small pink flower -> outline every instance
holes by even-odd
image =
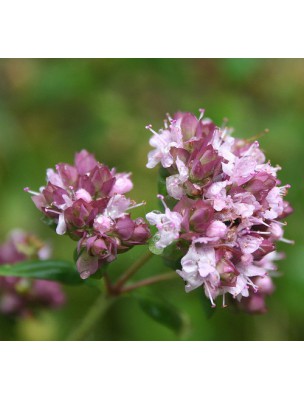
[[[105,213],[108,216],[112,219],[120,218],[120,217],[124,216],[126,212],[129,208],[131,204],[131,200],[122,195],[118,194],[115,194],[110,200],[106,208]]]
[[[182,220],[182,216],[178,212],[170,211],[164,202],[165,213],[151,212],[146,215],[146,218],[151,225],[155,225],[158,230],[159,239],[156,241],[155,246],[160,249],[163,249],[170,245],[173,242],[179,238],[179,234],[181,227]],[[163,196],[157,196],[163,200]]]
[[[112,170],[112,173],[114,173],[116,180],[111,190],[110,195],[111,196],[115,195],[116,194],[124,194],[132,190],[133,188],[133,184],[130,178],[131,174],[129,173],[116,173],[116,172]]]
[[[183,184],[188,180],[189,176],[189,171],[184,162],[177,157],[176,162],[176,164],[179,174],[173,175],[167,178],[166,181],[166,185],[168,193],[170,196],[178,200],[180,200],[185,193],[185,191],[183,187]]]
[[[173,163],[173,158],[170,152],[171,148],[176,147],[182,147],[182,136],[180,128],[177,124],[176,121],[172,121],[169,128],[162,130],[158,133],[153,130],[151,125],[148,125],[146,128],[150,130],[153,134],[153,135],[149,142],[151,146],[157,148],[148,154],[148,159],[147,168],[154,168],[160,162],[164,168],[170,167]]]

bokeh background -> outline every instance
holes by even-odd
[[[296,211],[289,219],[285,237],[296,240],[294,247],[282,243],[279,248],[286,253],[286,259],[279,263],[282,276],[276,279],[276,291],[268,301],[268,314],[253,316],[237,312],[233,308],[222,309],[218,307],[211,319],[206,315],[199,290],[185,295],[182,280],[159,283],[151,288],[151,294],[166,299],[189,315],[190,327],[186,340],[304,340],[304,237],[303,233],[304,199],[304,60],[256,59],[153,59],[49,60],[13,59],[0,61],[0,205],[1,213],[0,236],[2,242],[10,229],[19,227],[37,234],[53,245],[54,257],[71,260],[74,244],[69,238],[57,236],[40,222],[40,214],[22,188],[26,186],[37,189],[44,184],[46,169],[61,161],[72,162],[74,153],[84,148],[95,153],[97,159],[122,171],[132,171],[135,187],[130,196],[137,201],[146,200],[147,206],[134,211],[134,215],[139,216],[157,207],[157,170],[145,169],[149,134],[144,127],[151,122],[156,130],[161,127],[166,112],[173,113],[178,110],[196,112],[200,108],[206,108],[206,115],[220,125],[226,116],[238,137],[252,137],[267,128],[271,131],[261,139],[261,146],[272,163],[284,167],[279,175],[283,183],[290,183],[292,187],[288,196]],[[0,340],[60,340],[76,327],[98,294],[94,289],[85,287],[64,287],[69,302],[61,310],[41,312],[34,317],[16,320],[0,316]],[[125,298],[114,305],[92,333],[90,339],[103,340],[178,340],[177,336],[167,328],[147,318],[133,298]],[[123,255],[111,265],[110,274],[114,278],[146,250],[142,247]],[[137,279],[167,271],[160,258],[154,257],[137,275]]]

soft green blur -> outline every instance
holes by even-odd
[[[224,117],[229,118],[229,125],[235,127],[235,136],[250,138],[267,128],[271,131],[259,140],[272,164],[284,167],[279,175],[283,183],[290,183],[292,187],[288,196],[296,211],[288,220],[285,237],[297,241],[294,246],[282,244],[278,247],[286,253],[286,259],[280,262],[281,277],[276,279],[276,291],[268,301],[269,311],[266,315],[254,316],[239,313],[230,308],[217,308],[212,318],[208,319],[201,303],[200,290],[185,295],[182,281],[178,279],[151,287],[151,292],[171,302],[190,315],[191,327],[187,340],[302,340],[304,336],[304,251],[303,234],[304,138],[303,134],[304,86],[304,60],[260,60],[256,59],[198,60],[109,60],[0,60],[0,178],[1,192],[0,203],[1,215],[0,236],[2,241],[11,229],[18,227],[38,234],[53,245],[55,258],[71,259],[75,244],[68,237],[59,237],[41,223],[39,213],[23,189],[26,185],[36,190],[45,183],[45,170],[59,162],[72,162],[74,153],[84,148],[95,153],[97,159],[122,171],[132,171],[135,187],[130,196],[137,201],[145,200],[147,205],[134,211],[135,216],[143,215],[157,206],[157,169],[149,170],[145,168],[149,135],[145,128],[148,123],[159,129],[167,112],[172,114],[178,110],[198,113],[198,108],[206,108],[206,115],[220,125]],[[51,340],[62,339],[79,323],[98,293],[92,288],[65,287],[68,299],[67,305],[59,311],[46,311],[33,318],[15,322],[0,316],[0,340]],[[133,298],[125,298],[114,305],[92,334],[90,339],[103,340],[177,340],[176,334],[146,317]],[[108,270],[114,278],[146,250],[142,246],[120,257]],[[167,271],[161,260],[155,256],[136,276],[140,278]]]

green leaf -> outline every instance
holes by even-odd
[[[31,261],[27,261],[12,265],[4,265],[0,266],[0,276],[11,276],[25,278],[48,280],[74,285],[83,283],[83,282],[75,268],[74,263],[66,261],[50,260],[33,260]]]
[[[150,296],[142,296],[137,293],[134,297],[136,298],[142,310],[151,318],[157,322],[173,330],[177,334],[181,337],[185,337],[189,331],[189,322],[187,317],[183,314],[175,307],[171,304],[166,301],[161,299],[157,299]]]

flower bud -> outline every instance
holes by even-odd
[[[271,278],[270,277],[266,275],[267,276],[260,276],[256,278],[254,282],[255,284],[258,288],[258,293],[260,294],[267,295],[271,295],[273,292],[275,288]]]
[[[219,221],[213,221],[208,227],[206,233],[207,236],[210,237],[214,237],[223,238],[226,234],[228,229],[226,225],[223,222]]]

